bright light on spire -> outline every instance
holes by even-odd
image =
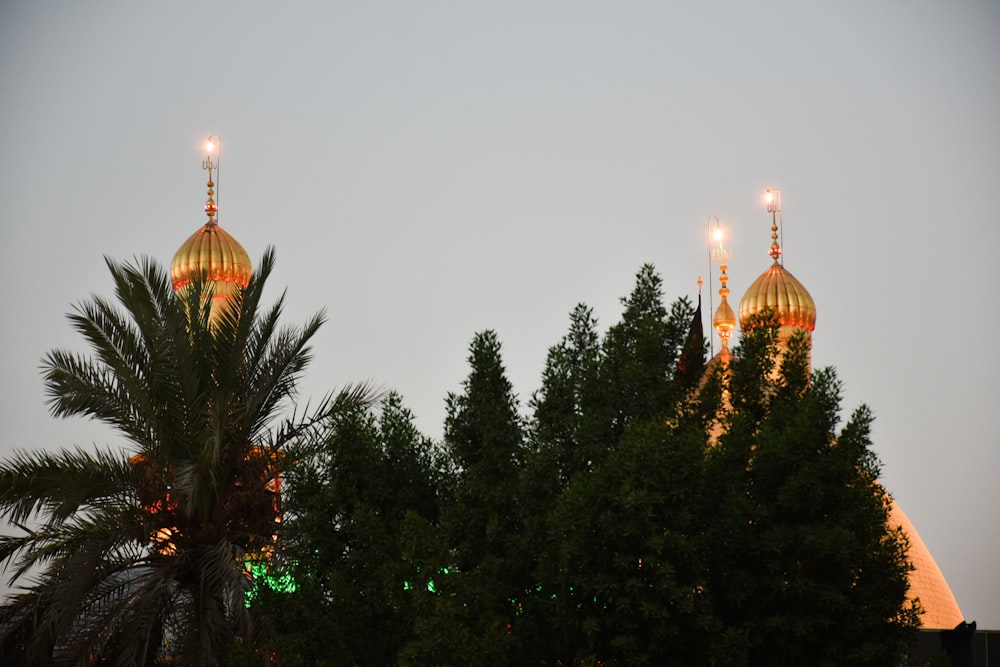
[[[717,216],[709,216],[709,226],[714,220],[714,228],[711,229],[711,236],[713,243],[710,247],[710,257],[711,261],[724,263],[731,258],[731,254],[724,244],[725,233]]]
[[[217,169],[219,163],[220,145],[219,136],[213,135],[208,137],[203,146],[206,154],[206,158],[203,162],[203,168],[209,170]]]
[[[768,212],[771,213],[781,212],[781,194],[780,190],[774,189],[766,189],[764,197]]]

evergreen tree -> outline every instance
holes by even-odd
[[[893,664],[917,618],[905,602],[908,569],[904,536],[886,527],[888,497],[877,481],[879,469],[869,438],[870,413],[864,405],[840,428],[840,383],[830,368],[809,374],[807,343],[795,338],[779,354],[775,324],[766,312],[744,336],[729,367],[715,366],[705,378],[691,371],[703,349],[690,334],[692,309],[684,299],[664,309],[657,274],[648,266],[641,269],[621,319],[599,343],[591,309],[581,305],[572,312],[569,333],[549,351],[541,388],[533,398],[528,443],[494,332],[477,333],[470,348],[470,371],[460,393],[449,395],[443,447],[448,458],[438,485],[440,523],[422,509],[425,486],[408,487],[406,480],[428,476],[404,471],[409,448],[373,447],[372,426],[344,428],[336,487],[344,498],[307,508],[321,516],[348,499],[389,497],[393,486],[408,488],[399,507],[412,509],[399,525],[389,518],[384,536],[376,523],[399,513],[370,509],[389,505],[367,500],[334,522],[347,535],[366,536],[348,545],[332,542],[340,561],[326,570],[347,573],[333,590],[378,592],[380,607],[361,594],[339,611],[363,620],[350,631],[363,636],[362,625],[397,628],[407,642],[377,655],[344,649],[358,665],[395,660],[402,665],[708,665]],[[402,595],[393,587],[392,553],[406,554],[406,567],[421,567],[420,595]]]
[[[623,300],[623,315],[597,348],[596,322],[590,310],[579,305],[572,315],[570,332],[550,350],[541,388],[533,400],[535,452],[524,475],[535,509],[528,525],[534,550],[536,589],[526,598],[514,632],[536,638],[532,659],[545,664],[590,664],[596,660],[626,664],[681,664],[694,655],[678,648],[683,644],[694,645],[706,603],[690,593],[698,587],[696,543],[686,537],[695,532],[700,468],[705,440],[701,421],[687,418],[686,429],[668,428],[668,419],[675,424],[690,385],[680,386],[677,376],[678,356],[687,347],[688,379],[694,379],[703,355],[704,342],[691,335],[692,309],[683,299],[667,311],[662,302],[661,281],[651,265],[640,269],[631,295]],[[553,478],[538,471],[556,458],[562,475],[555,494],[545,495],[540,484]],[[678,595],[687,599],[681,614]]]
[[[716,548],[710,554],[709,593],[712,597],[719,640],[712,648],[715,664],[748,665],[886,665],[898,659],[916,617],[905,601],[908,568],[905,536],[887,529],[888,496],[877,482],[878,465],[869,440],[870,411],[863,405],[839,433],[840,384],[831,368],[807,374],[807,342],[794,338],[779,363],[775,354],[774,327],[761,327],[746,334],[733,364],[730,386],[733,409],[725,418],[726,427],[710,454],[712,512],[707,537]]]
[[[598,455],[603,444],[595,435],[599,432],[589,424],[596,417],[595,404],[600,398],[598,371],[601,360],[600,339],[592,309],[579,303],[570,315],[570,329],[560,342],[549,349],[542,377],[542,386],[533,396],[528,406],[532,409],[532,439],[537,446],[550,452],[561,484],[565,485],[578,472],[587,470]]]
[[[440,462],[430,441],[419,433],[398,394],[391,393],[382,401],[380,415],[362,407],[337,417],[318,456],[299,462],[286,477],[285,507],[288,515],[281,532],[281,554],[297,587],[292,594],[261,587],[255,605],[271,620],[273,649],[281,664],[293,666],[335,663],[357,665],[394,665],[401,648],[411,639],[416,607],[414,595],[427,595],[428,574],[420,566],[424,548],[418,536],[435,526],[439,513]]]
[[[502,363],[500,342],[493,330],[476,334],[470,346],[470,372],[459,394],[449,394],[443,444],[455,470],[454,499],[443,511],[441,537],[443,541],[436,570],[448,569],[450,574],[441,577],[437,587],[441,594],[419,621],[415,639],[405,653],[408,664],[512,664],[514,647],[509,632],[512,615],[512,600],[528,579],[521,551],[522,512],[517,499],[518,480],[525,454],[523,428],[516,397]]]
[[[585,475],[577,475],[550,514],[551,530],[559,536],[555,551],[539,566],[548,595],[541,600],[549,624],[550,642],[542,656],[544,664],[673,665],[703,664],[711,625],[711,603],[704,594],[705,574],[698,536],[703,526],[701,491],[705,440],[695,421],[685,428],[652,421],[632,422],[619,445],[602,465]]]
[[[485,331],[475,336],[470,348],[470,374],[463,384],[463,393],[448,396],[444,436],[444,445],[458,471],[456,502],[458,513],[450,517],[450,528],[459,557],[458,565],[462,570],[481,563],[486,559],[505,553],[507,540],[516,530],[516,513],[515,496],[516,482],[524,454],[523,429],[516,398],[502,362],[500,343],[494,331]]]
[[[637,273],[635,286],[629,297],[622,299],[624,309],[620,322],[610,328],[603,341],[599,380],[604,392],[599,409],[603,413],[606,443],[609,447],[620,438],[631,420],[648,421],[670,413],[683,390],[674,380],[678,357],[686,341],[693,310],[687,299],[679,299],[667,312],[662,299],[662,279],[648,263]]]

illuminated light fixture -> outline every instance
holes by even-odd
[[[206,159],[203,163],[203,169],[217,169],[219,160],[221,146],[219,137],[215,134],[207,138],[204,146],[204,150],[206,154]]]
[[[767,211],[770,213],[781,213],[781,191],[777,189],[766,189],[764,197],[767,207]]]

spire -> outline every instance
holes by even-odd
[[[215,185],[213,181],[213,169],[217,170],[220,163],[220,144],[218,136],[209,136],[205,145],[207,156],[202,164],[203,168],[208,171],[208,176],[207,189],[208,198],[204,208],[209,219],[208,224],[213,225],[217,224],[216,217],[218,210],[218,206],[214,198],[215,193],[214,189]]]
[[[716,217],[716,227],[713,233],[713,239],[717,244],[710,249],[711,261],[720,263],[720,287],[718,292],[720,297],[720,305],[715,311],[713,317],[713,327],[720,339],[721,343],[720,357],[726,362],[731,356],[729,345],[729,340],[736,325],[736,315],[728,301],[730,291],[728,287],[727,263],[731,256],[731,252],[724,246],[724,233]]]
[[[765,194],[765,200],[767,204],[767,210],[772,216],[771,236],[772,242],[769,252],[769,254],[777,264],[782,255],[782,248],[779,242],[779,223],[781,212],[781,190],[766,189]]]

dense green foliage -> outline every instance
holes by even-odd
[[[295,536],[285,554],[299,560],[303,589],[275,607],[282,616],[317,618],[300,632],[301,645],[316,647],[303,663],[280,651],[287,664],[516,665],[893,665],[917,618],[906,602],[905,537],[886,528],[888,496],[877,483],[878,467],[869,440],[870,411],[863,406],[840,428],[840,384],[831,368],[809,373],[806,344],[797,339],[779,356],[773,326],[765,317],[744,337],[729,368],[704,362],[705,344],[691,324],[693,309],[684,298],[665,308],[658,275],[645,265],[624,305],[621,319],[600,336],[593,312],[583,304],[572,310],[568,334],[550,349],[540,388],[531,398],[525,418],[503,368],[500,341],[491,330],[475,335],[469,350],[470,372],[459,393],[449,395],[443,443],[434,452],[413,432],[410,470],[422,472],[437,494],[367,460],[382,460],[385,436],[346,425],[335,446],[357,452],[290,478],[296,505],[287,527]],[[357,499],[391,486],[408,515],[383,515]],[[330,652],[325,661],[319,648],[326,639]]]
[[[377,415],[364,406],[337,416],[334,430],[317,456],[302,461],[286,474],[285,518],[281,539],[282,553],[295,556],[295,562],[285,562],[281,570],[292,575],[298,587],[293,596],[261,585],[253,605],[268,611],[271,644],[284,665],[351,664],[381,665],[394,663],[396,654],[413,638],[414,606],[420,599],[412,593],[418,588],[425,592],[434,575],[423,563],[404,556],[424,551],[430,527],[438,522],[443,473],[429,441],[418,433],[398,395],[390,393],[382,402]]]
[[[550,349],[539,387],[522,410],[504,368],[500,340],[492,330],[476,334],[469,347],[469,373],[458,392],[448,395],[443,442],[433,443],[419,433],[399,396],[325,413],[314,450],[301,449],[284,472],[283,513],[277,548],[267,562],[272,576],[291,576],[295,591],[279,591],[260,580],[232,590],[250,591],[249,614],[261,621],[254,641],[230,643],[230,661],[246,664],[321,665],[892,665],[917,619],[905,601],[908,568],[905,536],[886,528],[888,496],[877,483],[878,467],[868,436],[872,415],[864,405],[840,425],[840,384],[831,368],[809,372],[806,342],[794,338],[779,355],[774,324],[763,317],[745,334],[730,365],[705,361],[705,344],[686,298],[665,307],[658,274],[644,265],[620,317],[602,336],[592,310],[581,304],[571,312],[568,333]],[[108,460],[103,466],[129,475],[129,466]]]
[[[245,563],[271,549],[277,526],[278,498],[270,482],[322,440],[331,418],[368,401],[364,388],[333,395],[307,414],[287,416],[296,383],[310,359],[309,341],[324,319],[319,314],[300,328],[280,327],[281,301],[265,309],[259,303],[274,260],[269,250],[250,283],[219,318],[210,319],[211,283],[191,284],[183,298],[174,294],[168,273],[148,259],[135,266],[108,261],[119,304],[94,296],[68,317],[90,347],[90,356],[54,350],[43,361],[45,385],[54,416],[84,416],[104,422],[125,438],[125,450],[23,452],[0,464],[0,510],[8,521],[22,529],[20,534],[0,537],[0,562],[10,567],[22,588],[0,611],[0,649],[5,658],[31,664],[87,664],[98,657],[113,664],[137,665],[168,655],[178,665],[224,665],[228,648],[237,639],[251,645],[259,627],[244,600],[249,587]]]

